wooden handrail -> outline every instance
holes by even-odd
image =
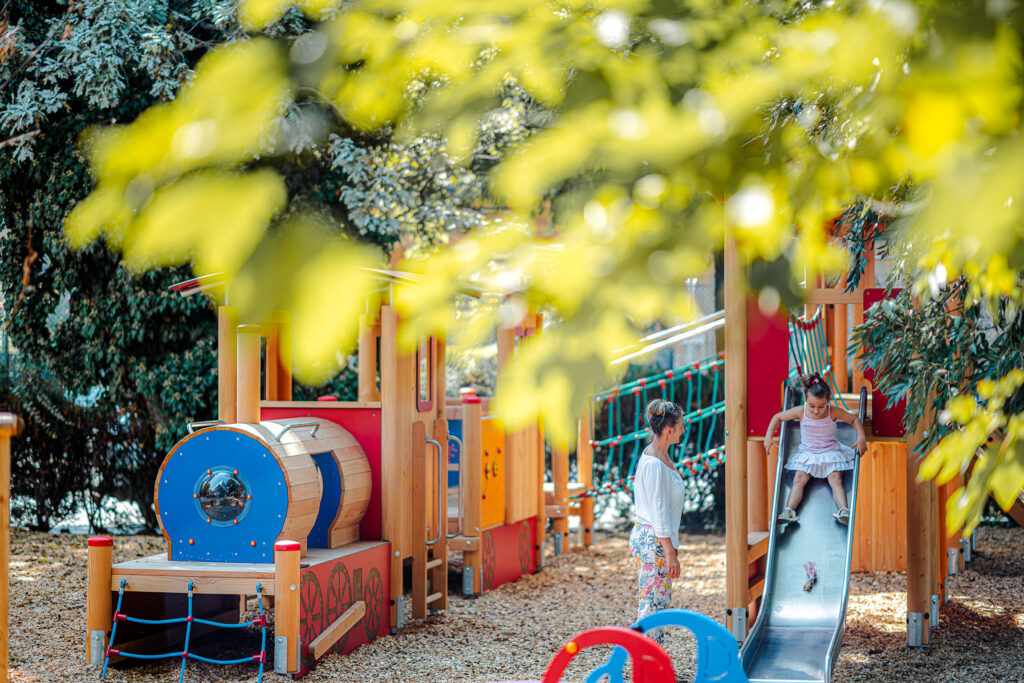
[[[0,627],[0,683],[7,683],[8,677],[9,601],[9,563],[10,487],[10,438],[21,432],[24,424],[19,417],[10,413],[0,413],[0,569]]]

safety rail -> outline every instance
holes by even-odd
[[[262,597],[262,584],[257,584],[257,598],[259,617],[250,621],[231,624],[204,619],[193,616],[193,581],[188,582],[188,616],[166,619],[146,619],[129,616],[121,611],[127,580],[121,579],[117,603],[113,616],[110,639],[105,651],[103,667],[100,678],[104,680],[111,656],[119,656],[131,659],[154,660],[181,657],[182,661],[179,676],[179,683],[182,683],[187,661],[193,659],[211,664],[228,665],[259,662],[258,683],[262,681],[262,677],[267,659],[266,650],[267,617],[264,609]],[[189,645],[193,623],[225,628],[242,628],[250,626],[261,627],[261,649],[258,655],[229,660],[206,657],[189,652]],[[186,623],[186,629],[183,650],[169,653],[153,654],[145,654],[126,652],[113,647],[119,622],[138,623],[148,625],[164,625]]]

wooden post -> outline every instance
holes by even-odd
[[[930,646],[930,627],[931,597],[934,585],[935,544],[934,540],[935,500],[929,489],[935,489],[932,482],[918,482],[920,460],[914,450],[926,437],[930,423],[927,415],[921,419],[915,432],[906,441],[907,502],[906,528],[907,548],[907,579],[908,645],[915,647]]]
[[[872,245],[866,261],[860,284],[857,290],[859,298],[863,301],[863,289],[874,288],[875,274],[874,246]],[[863,367],[858,356],[853,363],[853,381],[852,392],[859,393],[861,387],[870,385],[864,378]],[[852,323],[855,328],[864,322],[864,310],[863,303],[853,305]],[[868,394],[870,398],[871,390],[868,386]]]
[[[284,673],[296,673],[299,667],[300,605],[300,565],[301,543],[289,540],[279,540],[274,544],[275,593],[274,597],[275,621],[274,637],[287,637],[287,654]],[[281,662],[275,662],[275,670],[281,672]]]
[[[555,536],[555,547],[557,555],[568,551],[568,532],[569,528],[568,509],[568,492],[569,458],[568,450],[564,447],[552,447],[553,505],[564,508],[564,515],[554,517],[552,525]]]
[[[460,475],[462,479],[461,489],[463,513],[463,536],[477,538],[482,536],[482,460],[483,456],[482,433],[482,400],[474,394],[467,393],[462,395],[463,411],[463,433],[462,440],[463,449],[460,455]],[[482,557],[478,545],[476,550],[464,551],[464,567],[472,569],[472,586],[465,587],[475,595],[481,592]]]
[[[378,341],[380,334],[380,326],[376,316],[364,313],[360,318],[358,349],[358,396],[360,401],[380,401],[380,393],[377,384],[378,361],[377,363]]]
[[[833,339],[834,353],[832,357],[833,367],[833,376],[840,393],[847,393],[849,380],[847,362],[848,330],[848,304],[836,304],[834,308],[833,325]],[[845,274],[841,279],[837,289],[845,289],[846,279]]]
[[[399,350],[397,340],[399,318],[394,308],[388,305],[381,308],[380,362],[382,441],[381,485],[384,497],[382,508],[382,528],[384,540],[391,543],[391,571],[390,602],[392,623],[396,629],[400,627],[402,615],[399,611],[400,601],[403,595],[403,564],[411,550],[411,503],[409,493],[412,489],[412,434],[415,382],[413,359]]]
[[[260,354],[261,338],[259,326],[250,325],[238,325],[237,330],[237,397],[236,420],[240,423],[258,423],[260,419]]]
[[[429,486],[427,479],[426,446],[426,427],[422,421],[417,420],[412,427],[412,604],[412,618],[423,619],[427,617],[427,552],[428,508],[426,492]]]
[[[728,628],[741,643],[747,635],[746,608],[748,601],[747,523],[746,410],[745,402],[747,369],[746,356],[746,289],[735,242],[727,237],[725,244],[724,262],[725,268],[725,390],[726,418],[725,423],[726,475],[727,614]]]
[[[763,531],[769,531],[768,520],[768,501],[767,496],[768,486],[766,481],[767,473],[767,458],[762,441],[751,439],[747,441],[747,459],[748,477],[747,481],[748,509],[747,514],[748,532]]]
[[[218,419],[228,423],[236,422],[236,376],[237,372],[236,357],[236,333],[235,312],[232,307],[224,306],[218,306]]]
[[[577,458],[578,480],[587,491],[592,487],[593,477],[592,415],[592,404],[588,403],[586,414],[579,422],[577,441]],[[594,524],[594,498],[588,495],[580,499],[580,523],[583,528],[583,541],[584,547],[590,547],[592,540],[592,532]]]
[[[275,317],[278,341],[277,382],[277,401],[292,401],[292,324],[291,311],[284,309],[276,311]]]
[[[112,623],[111,577],[112,571],[112,551],[113,541],[110,537],[96,536],[88,539],[87,572],[87,605],[86,662],[94,666],[102,666]]]
[[[280,329],[276,320],[268,325],[266,331],[266,344],[264,356],[264,398],[269,401],[280,401],[278,384],[280,377],[279,370],[280,348]]]
[[[10,515],[10,461],[11,457],[10,438],[22,430],[23,424],[20,418],[10,413],[0,413],[0,570],[0,631],[0,681],[6,682],[8,668],[9,600],[9,537]],[[109,604],[109,578],[107,595]]]

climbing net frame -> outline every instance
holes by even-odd
[[[724,462],[724,449],[717,428],[719,417],[725,411],[723,371],[725,358],[720,355],[691,364],[652,374],[594,394],[591,433],[597,435],[596,428],[601,427],[605,437],[589,442],[594,450],[594,472],[600,476],[592,487],[577,494],[574,498],[590,498],[617,492],[631,493],[636,466],[649,433],[643,423],[644,411],[649,400],[659,398],[679,403],[683,408],[684,431],[679,444],[671,449],[670,453],[677,469],[683,476],[692,476],[711,470]],[[623,426],[624,421],[632,427]]]
[[[131,617],[121,611],[127,580],[122,578],[120,585],[117,604],[114,612],[110,640],[105,652],[105,657],[100,679],[105,678],[111,656],[119,656],[131,659],[154,660],[181,657],[181,665],[179,675],[179,683],[183,683],[186,665],[189,659],[193,659],[212,664],[226,665],[259,662],[258,683],[262,681],[262,677],[267,659],[266,650],[267,616],[264,610],[262,595],[262,584],[257,584],[257,599],[259,614],[254,620],[232,624],[202,619],[193,615],[193,581],[188,582],[187,616],[182,617],[154,620]],[[257,655],[230,660],[216,659],[199,655],[189,651],[189,646],[193,623],[225,628],[243,628],[249,626],[261,627],[261,649]],[[157,654],[143,654],[126,652],[113,647],[119,622],[127,622],[150,625],[167,625],[183,623],[187,626],[182,651]]]

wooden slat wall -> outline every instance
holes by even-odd
[[[855,572],[882,571],[906,571],[906,445],[900,441],[869,442],[868,451],[861,461],[853,553],[851,568]],[[765,462],[765,478],[767,503],[770,507],[773,498],[778,449],[773,447]],[[763,448],[758,444],[757,450],[751,445],[750,456],[759,450],[763,457]]]

